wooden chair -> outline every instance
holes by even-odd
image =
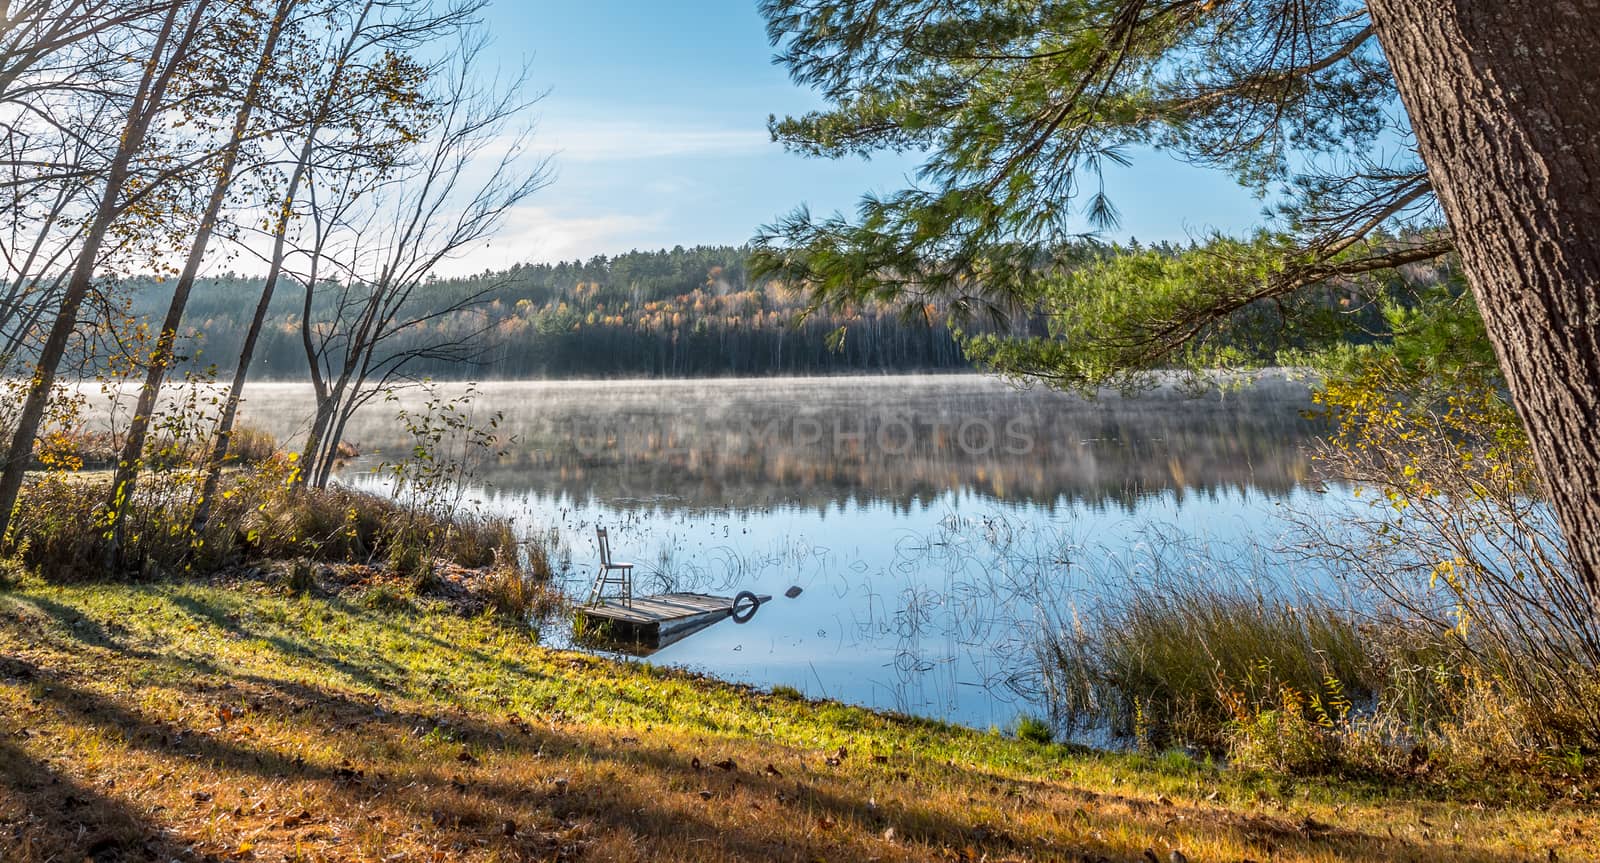
[[[621,591],[618,596],[626,606],[631,607],[633,595],[632,575],[633,563],[612,561],[607,531],[604,527],[597,527],[596,531],[600,556],[600,568],[588,599],[588,605],[598,605],[604,598],[604,588],[609,585],[617,585]]]

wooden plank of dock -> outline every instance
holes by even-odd
[[[600,605],[578,607],[576,615],[608,631],[610,638],[656,645],[672,640],[674,635],[702,628],[731,614],[733,599],[696,593],[668,593],[634,598],[630,606],[617,599],[607,599]],[[771,599],[769,595],[757,598],[762,604]]]

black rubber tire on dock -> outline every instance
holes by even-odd
[[[759,597],[751,591],[746,590],[738,593],[732,601],[730,608],[730,617],[737,623],[744,624],[753,618],[761,603]],[[742,607],[742,602],[747,599],[749,604],[747,609]]]

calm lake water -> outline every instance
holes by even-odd
[[[1074,606],[1097,591],[1097,576],[1137,562],[1174,536],[1231,553],[1276,546],[1290,529],[1282,511],[1316,512],[1342,493],[1319,494],[1304,447],[1319,428],[1300,414],[1309,405],[1305,385],[1271,373],[1244,388],[1197,398],[1174,388],[1089,401],[973,375],[761,380],[497,383],[480,385],[477,415],[505,414],[501,429],[515,437],[506,454],[479,466],[472,499],[531,528],[559,527],[570,563],[564,586],[578,597],[586,592],[597,561],[593,528],[607,526],[617,558],[636,562],[638,589],[773,595],[746,625],[725,621],[649,655],[650,662],[682,666],[762,687],[789,686],[813,695],[985,727],[1010,725],[1023,713],[1040,714],[1038,645],[1042,631],[1070,623]],[[379,403],[356,421],[349,436],[364,452],[338,476],[342,482],[380,490],[384,482],[374,469],[410,446],[389,405]],[[286,439],[303,430],[307,390],[292,385],[253,386],[246,415]],[[554,621],[541,634],[547,643],[566,644],[571,631]]]

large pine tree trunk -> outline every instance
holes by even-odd
[[[1460,255],[1576,565],[1594,593],[1600,594],[1600,64],[1600,0],[1371,0],[1368,4],[1436,189],[1456,237]]]

